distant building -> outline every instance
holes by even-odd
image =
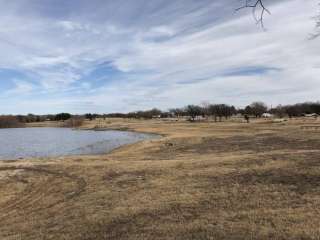
[[[304,114],[304,117],[309,117],[312,118],[310,117],[316,118],[320,116],[316,113],[311,113],[313,114]]]
[[[274,117],[274,115],[269,113],[263,113],[262,116],[264,118],[270,118]]]

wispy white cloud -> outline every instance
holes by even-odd
[[[308,34],[313,31],[314,23],[312,18],[317,12],[317,0],[310,0],[301,5],[301,0],[269,1],[272,15],[265,19],[266,32],[255,25],[249,12],[233,13],[240,1],[196,1],[152,1],[147,4],[143,1],[95,1],[83,1],[57,2],[47,6],[31,1],[0,1],[6,12],[0,16],[0,68],[17,70],[25,73],[29,79],[11,80],[0,77],[0,81],[12,81],[17,88],[9,90],[13,93],[11,99],[0,99],[0,103],[10,101],[18,103],[11,109],[0,108],[0,112],[38,111],[45,112],[49,109],[53,111],[92,112],[128,111],[142,108],[179,106],[190,103],[198,103],[204,100],[215,102],[229,102],[242,106],[254,100],[268,101],[273,104],[319,99],[320,84],[316,77],[320,75],[319,40],[308,40]],[[114,71],[102,69],[100,65],[107,63]],[[18,101],[23,101],[26,106],[22,106]],[[100,71],[98,77],[96,71]]]
[[[31,93],[35,88],[35,87],[32,83],[21,80],[13,79],[14,87],[11,89],[10,89],[3,94],[5,98],[11,97],[16,95],[25,94]]]

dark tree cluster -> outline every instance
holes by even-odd
[[[35,115],[33,114],[29,114],[25,116],[23,115],[18,115],[16,116],[19,121],[19,122],[23,123],[40,122],[45,120],[46,118],[46,116]]]
[[[191,119],[190,120],[194,121],[196,117],[200,116],[202,115],[203,117],[203,110],[200,106],[194,105],[188,105],[185,109],[185,111]]]
[[[252,115],[256,117],[256,118],[260,117],[269,110],[266,104],[262,102],[253,102],[253,103],[247,106],[244,110],[244,114],[248,115]]]
[[[71,114],[67,113],[60,113],[55,116],[55,121],[64,121],[69,119],[73,116]]]
[[[103,117],[104,119],[104,116],[103,115],[95,114],[97,113],[91,114],[92,113],[88,113],[84,115],[85,119],[87,119],[91,121],[97,118]]]
[[[170,109],[169,112],[171,116],[179,117],[184,116],[185,116],[189,117],[191,121],[195,121],[196,119],[200,117],[205,118],[213,117],[216,121],[222,121],[222,118],[228,119],[229,118],[233,115],[237,113],[236,107],[225,104],[212,104],[206,103],[201,106],[195,105],[189,105],[183,108],[178,108]]]
[[[301,117],[310,114],[315,114],[320,115],[320,102],[308,102],[304,103],[298,103],[298,104],[282,106],[280,105],[275,108],[270,109],[270,113],[277,115],[278,117],[282,117],[287,116],[291,118],[292,117]]]
[[[126,113],[115,113],[105,114],[104,117],[109,118],[127,118],[144,119],[161,118],[165,117],[167,113],[160,110],[156,108],[152,108],[154,109],[142,111],[138,111]]]
[[[55,114],[39,115],[31,114],[23,115],[19,115],[15,116],[20,123],[31,123],[35,122],[52,121],[64,121],[69,119],[74,116],[68,113],[58,113],[60,114]]]
[[[111,113],[103,115],[108,118],[128,118],[128,114],[122,113]]]
[[[161,117],[162,111],[158,109],[154,108],[154,109],[143,111],[132,112],[128,113],[128,118],[146,119],[159,118]]]
[[[216,122],[218,117],[220,122],[221,121],[223,117],[227,119],[231,117],[233,115],[237,113],[236,107],[225,104],[211,104],[213,105],[209,105],[208,108],[209,115],[214,117],[214,118]]]

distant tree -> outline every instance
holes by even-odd
[[[161,118],[167,118],[171,117],[171,116],[170,112],[166,111],[164,113],[163,111],[160,115]]]
[[[107,118],[107,117],[110,118],[129,118],[129,114],[131,113],[126,114],[122,113],[111,113],[109,114],[105,114],[104,117]]]
[[[226,105],[224,104],[220,104],[216,105],[216,113],[219,118],[220,123],[222,121],[222,117],[225,116],[226,108],[225,110]]]
[[[85,118],[91,121],[97,118],[102,117],[101,115],[94,113],[95,114],[87,113],[83,116],[85,116]]]
[[[305,114],[311,114],[313,113],[320,114],[320,104],[319,102],[313,103],[315,102],[307,102],[305,103],[300,103],[292,105],[288,105],[284,107],[284,108],[286,112],[290,118],[295,117],[299,117],[304,115]]]
[[[210,103],[208,101],[205,101],[201,102],[202,113],[203,117],[204,117],[208,118],[206,117],[210,116]]]
[[[147,114],[151,116],[151,118],[158,117],[160,117],[162,113],[162,111],[156,108],[154,108],[148,111],[146,111]]]
[[[200,106],[193,105],[189,105],[185,108],[187,109],[185,110],[190,117],[191,117],[191,121],[195,121],[195,119],[196,117],[201,115],[202,114],[202,110]]]
[[[263,113],[267,112],[268,109],[266,104],[262,102],[254,102],[251,104],[250,105],[248,109],[250,109],[252,115],[254,115],[257,119],[257,117],[261,117]]]
[[[55,118],[56,121],[64,121],[69,119],[73,116],[71,114],[67,113],[60,113],[56,115]]]
[[[36,116],[33,114],[29,113],[26,117],[26,122],[30,123],[31,122],[36,122]]]
[[[300,110],[299,107],[296,105],[290,105],[285,107],[286,112],[290,118],[300,116],[302,116],[301,108]]]
[[[270,109],[270,113],[277,116],[277,117],[282,118],[286,115],[286,108],[281,105],[278,105],[277,107]]]
[[[253,115],[253,110],[250,105],[249,105],[245,107],[243,114],[248,115]]]
[[[137,112],[129,112],[127,115],[128,118],[137,118]]]
[[[218,112],[218,108],[217,106],[219,105],[211,104],[208,109],[209,111],[209,115],[214,117],[215,122],[217,122]]]
[[[152,118],[151,114],[148,113],[144,111],[138,111],[137,113],[137,117],[143,119],[151,119]]]
[[[63,125],[65,127],[71,128],[75,128],[80,127],[83,123],[84,122],[84,118],[79,116],[76,116],[72,117],[65,121]]]
[[[95,118],[94,117],[93,114],[89,113],[87,113],[86,115],[85,113],[85,118],[91,121]]]
[[[125,115],[125,117],[132,118],[136,118],[149,119],[161,117],[162,113],[162,111],[158,109],[154,108],[153,109],[144,111],[131,112]]]
[[[313,114],[314,113],[320,114],[320,102],[316,102],[318,103],[310,103],[310,107]]]
[[[169,113],[176,117],[180,118],[180,117],[184,115],[185,111],[184,109],[180,108],[171,108],[173,109],[169,109]]]
[[[17,115],[16,117],[19,122],[22,123],[26,123],[27,121],[27,120],[26,116],[21,115]]]
[[[236,113],[236,110],[234,106],[232,106],[225,104],[212,104],[214,105],[210,105],[208,109],[209,109],[209,114],[214,117],[214,118],[216,122],[218,117],[220,122],[221,121],[224,116],[227,120],[229,118]]]
[[[55,121],[55,118],[56,116],[52,114],[47,115],[45,116],[45,120],[54,121]]]
[[[231,116],[237,113],[237,112],[236,108],[234,106],[230,106],[225,104],[224,103],[223,108],[224,117],[227,119],[231,117],[233,117]]]

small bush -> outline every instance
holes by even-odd
[[[65,127],[74,128],[80,127],[83,123],[84,122],[84,118],[82,117],[73,117],[65,121],[63,126]]]

